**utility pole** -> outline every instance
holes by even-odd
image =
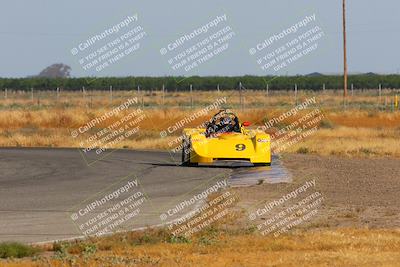
[[[343,0],[343,46],[344,64],[344,93],[343,91],[344,100],[344,102],[347,96],[347,55],[346,33],[346,0]]]

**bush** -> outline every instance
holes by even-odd
[[[328,129],[332,129],[334,128],[334,124],[330,121],[325,119],[321,121],[320,124],[320,128]]]
[[[297,151],[297,153],[302,154],[308,154],[310,152],[308,148],[304,147],[300,147]]]
[[[187,243],[191,243],[191,240],[187,238],[184,236],[171,236],[169,240],[168,239],[168,243],[175,244]]]
[[[15,242],[7,242],[3,243],[0,243],[0,258],[17,258],[28,257],[32,256],[36,254],[40,251],[38,248],[35,248],[30,246]]]

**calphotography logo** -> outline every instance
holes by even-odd
[[[314,179],[307,182],[301,186],[277,199],[263,204],[262,207],[257,208],[248,215],[249,220],[253,222],[262,217],[263,221],[256,226],[262,235],[273,234],[273,236],[277,237],[283,233],[287,232],[300,224],[310,220],[317,214],[319,208],[323,202],[324,198],[321,193],[315,190],[316,180]]]
[[[119,62],[125,57],[133,55],[141,48],[141,44],[144,38],[147,37],[147,33],[142,26],[138,24],[139,18],[138,13],[126,16],[123,20],[89,37],[85,40],[81,42],[71,49],[71,53],[78,61],[82,69],[89,75],[100,73],[107,69],[111,66]]]
[[[227,99],[226,97],[222,97],[222,98],[217,99],[210,105],[198,111],[193,113],[188,117],[186,117],[177,122],[173,125],[169,126],[166,130],[161,131],[160,134],[161,137],[165,137],[169,134],[172,134],[178,131],[183,129],[184,126],[189,124],[199,118],[203,116],[209,115],[211,111],[214,111],[219,109],[222,105],[227,103]]]
[[[316,19],[316,14],[306,16],[301,20],[289,27],[271,36],[249,49],[250,56],[257,56],[256,62],[264,72],[273,71],[277,73],[284,70],[300,59],[310,54],[320,46],[320,40],[326,35],[319,25],[315,25]]]
[[[226,188],[227,186],[227,182],[228,181],[224,180],[222,181],[218,181],[210,187],[203,191],[199,193],[194,194],[191,198],[183,200],[184,201],[180,202],[173,207],[172,207],[165,212],[160,215],[160,219],[163,221],[167,220],[170,217],[172,217],[182,212],[183,211],[193,207],[198,204],[204,203],[210,195],[211,194],[216,193],[221,190]]]
[[[107,190],[107,192],[99,197],[97,196],[90,201],[81,203],[78,207],[73,207],[76,211],[70,216],[73,222],[82,233],[84,236],[99,236],[120,230],[131,224],[133,219],[137,218],[140,214],[142,207],[147,200],[145,193],[139,186],[139,181],[136,179],[127,182],[114,190]]]
[[[129,99],[120,105],[87,122],[76,129],[71,131],[71,137],[79,142],[80,149],[79,150],[83,158],[88,165],[90,165],[105,157],[109,154],[107,151],[116,147],[120,144],[125,142],[135,136],[139,134],[140,128],[140,124],[146,119],[146,115],[142,109],[138,108],[134,110],[130,110],[132,106],[136,105],[138,102],[137,97]],[[107,127],[102,128],[98,126],[109,123]]]
[[[218,15],[207,23],[196,28],[192,32],[185,33],[175,40],[160,49],[160,54],[163,56],[168,58],[167,61],[172,70],[181,73],[191,73],[204,64],[214,58],[223,54],[229,48],[231,41],[236,35],[236,34],[228,23],[228,18],[227,14]]]

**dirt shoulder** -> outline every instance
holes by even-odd
[[[308,181],[315,179],[315,186],[314,191],[318,191],[323,196],[323,201],[318,210],[318,214],[307,222],[298,226],[304,228],[337,227],[349,227],[392,228],[400,227],[400,160],[388,158],[368,159],[346,158],[331,156],[303,155],[285,155],[282,160],[284,165],[293,175],[293,182],[289,184],[264,184],[246,188],[234,189],[241,199],[241,207],[246,209],[253,208],[255,203],[261,203],[255,207],[262,207],[266,203],[278,199],[303,185]],[[269,215],[267,214],[259,219],[266,220]]]

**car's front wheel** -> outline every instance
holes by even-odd
[[[271,163],[254,163],[252,164],[256,167],[271,166]]]

